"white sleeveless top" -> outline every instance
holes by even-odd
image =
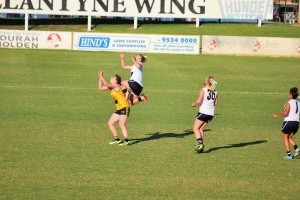
[[[217,91],[212,91],[207,88],[202,88],[202,89],[204,92],[204,97],[202,102],[199,108],[199,112],[204,114],[214,116],[215,105],[215,101],[217,97]]]
[[[299,101],[298,101],[295,99],[291,99],[286,103],[289,103],[290,106],[290,110],[287,116],[285,116],[284,121],[295,121],[299,122],[300,105]]]
[[[142,66],[139,68],[134,65],[132,65],[131,68],[131,75],[130,80],[132,80],[138,83],[143,87],[143,66]]]

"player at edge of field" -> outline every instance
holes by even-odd
[[[135,105],[140,102],[149,100],[148,99],[148,97],[141,93],[143,89],[143,63],[145,63],[147,59],[147,57],[141,54],[132,57],[133,66],[130,66],[125,63],[125,56],[122,52],[120,55],[121,65],[121,67],[126,70],[130,70],[130,80],[128,80],[122,81],[122,85],[128,90],[126,93],[126,98],[130,100],[131,104],[131,105]],[[132,91],[133,95],[129,93]]]
[[[196,101],[192,103],[192,107],[199,106],[199,111],[194,122],[193,129],[197,142],[197,146],[195,150],[195,153],[200,153],[204,151],[204,141],[203,143],[204,135],[204,129],[211,120],[213,119],[214,115],[215,105],[219,104],[218,103],[218,99],[217,95],[216,86],[217,82],[215,80],[212,76],[206,77],[203,83],[203,88],[199,91],[199,95]]]
[[[108,90],[110,90],[110,95],[114,101],[115,103],[116,111],[113,113],[108,121],[108,126],[114,138],[115,139],[113,141],[108,144],[112,144],[127,145],[129,144],[128,136],[128,132],[126,126],[127,119],[129,116],[130,111],[130,107],[129,103],[126,99],[125,93],[123,92],[121,82],[121,78],[119,75],[115,75],[111,77],[110,82],[107,82],[107,81],[104,76],[103,71],[99,71],[98,73],[99,79],[98,85],[98,89],[103,91]],[[119,126],[122,132],[124,139],[124,141],[120,140],[115,124],[117,122],[119,122]]]
[[[291,88],[288,94],[288,99],[289,99],[286,103],[282,112],[277,114],[273,114],[273,117],[277,118],[282,117],[284,117],[284,121],[281,130],[283,134],[283,142],[286,149],[287,155],[283,158],[291,160],[296,157],[299,157],[300,150],[295,141],[294,136],[297,132],[299,128],[299,120],[300,108],[300,104],[297,98],[299,96],[298,89],[297,87],[292,87],[294,88]],[[291,152],[290,145],[293,145],[295,152],[294,157]]]

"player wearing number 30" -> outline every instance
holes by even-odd
[[[213,77],[209,75],[204,81],[203,85],[204,87],[200,90],[199,95],[197,99],[193,104],[192,102],[192,107],[196,106],[200,106],[199,111],[195,120],[193,128],[194,133],[197,140],[197,147],[195,150],[196,153],[200,153],[204,151],[204,145],[203,141],[204,135],[204,129],[211,120],[213,119],[214,115],[215,105],[217,105],[218,101],[217,93],[216,88],[217,83]]]

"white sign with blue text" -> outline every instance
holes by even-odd
[[[186,36],[174,35],[153,35],[131,34],[120,34],[86,33],[73,33],[73,50],[100,51],[135,52],[160,53],[185,54],[199,54],[200,40],[200,36],[192,36],[184,35]]]

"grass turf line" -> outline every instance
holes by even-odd
[[[276,199],[297,197],[300,176],[297,170],[300,160],[288,161],[283,160],[284,150],[281,140],[280,128],[282,121],[271,117],[272,113],[281,110],[286,100],[286,94],[291,86],[299,86],[299,58],[245,57],[203,55],[199,56],[151,54],[145,66],[145,93],[151,97],[149,102],[133,107],[128,124],[129,134],[134,144],[127,147],[112,146],[107,144],[112,138],[105,123],[115,108],[108,94],[97,91],[97,70],[103,69],[107,77],[117,73],[125,79],[130,75],[121,69],[117,53],[34,50],[14,50],[0,49],[2,57],[0,61],[0,94],[1,98],[0,135],[0,198],[9,199],[71,199],[113,199],[117,198],[130,199],[198,199],[200,194],[203,199]],[[214,120],[207,128],[205,142],[208,153],[197,155],[193,153],[196,142],[191,130],[197,109],[189,106],[196,99],[203,77],[213,74],[218,81],[220,104],[217,108]],[[90,88],[81,90],[68,88]],[[17,86],[12,88],[5,86]]]
[[[258,27],[257,24],[253,24],[249,23],[245,24],[241,23],[204,23],[197,29],[194,24],[187,23],[179,24],[142,24],[137,30],[133,29],[133,23],[131,24],[119,24],[115,25],[111,24],[94,24],[94,27],[91,32],[114,33],[142,34],[150,34],[191,35],[213,35],[236,36],[250,36],[273,37],[296,38],[300,38],[299,34],[300,26],[297,24],[289,24],[275,23],[265,24],[264,23],[262,27]],[[87,31],[87,25],[38,25],[34,26],[30,26],[30,30],[35,31],[62,31],[85,32]],[[0,29],[13,29],[24,30],[24,26],[0,25]]]

